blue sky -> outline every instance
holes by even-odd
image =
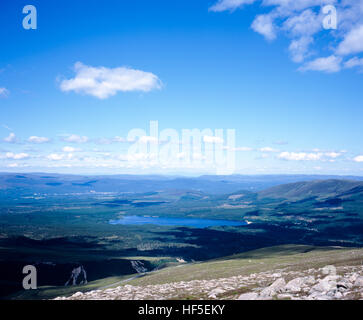
[[[142,128],[148,137],[150,121],[158,121],[160,131],[169,127],[181,134],[182,129],[234,129],[236,133],[235,150],[236,163],[234,172],[243,174],[270,173],[363,174],[362,122],[363,116],[363,44],[363,10],[357,18],[351,12],[363,9],[363,1],[298,0],[286,8],[287,0],[159,1],[142,0],[106,1],[58,1],[3,1],[0,5],[0,34],[2,41],[0,57],[0,171],[36,171],[82,173],[215,173],[215,166],[162,165],[147,155],[136,160],[127,156],[131,143],[127,137],[131,129]],[[338,29],[327,30],[322,27],[322,6],[332,4],[338,9]],[[25,30],[22,25],[24,5],[33,4],[37,10],[37,30]]]

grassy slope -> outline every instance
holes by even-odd
[[[86,285],[79,286],[57,287],[51,287],[53,286],[45,287],[41,287],[36,290],[21,291],[15,294],[9,296],[5,299],[26,300],[38,300],[53,299],[59,296],[69,296],[79,291],[84,292],[94,290],[114,284],[127,279],[132,276],[121,276],[119,277],[111,277],[90,282]]]
[[[134,279],[135,274],[121,277],[111,277],[91,282],[84,286],[66,287],[42,287],[37,290],[23,291],[8,297],[12,299],[50,299],[60,296],[68,296],[79,291],[83,292],[103,288],[105,287],[110,288],[126,284],[143,286],[148,285],[168,283],[182,281],[201,280],[205,280],[229,277],[240,275],[247,275],[266,271],[273,272],[277,269],[286,268],[296,271],[322,267],[328,265],[361,265],[363,262],[363,249],[349,249],[333,247],[318,247],[302,245],[283,245],[255,250],[223,258],[201,263],[195,263],[173,266],[150,273],[143,277]],[[126,280],[131,278],[131,282]]]
[[[326,265],[353,265],[362,264],[363,260],[363,249],[348,249],[328,247],[318,247],[299,245],[284,245],[282,246],[265,248],[244,253],[212,261],[201,263],[190,264],[167,268],[129,282],[128,284],[135,285],[141,285],[160,284],[172,282],[221,278],[267,271],[272,271],[277,269],[286,268],[297,271],[312,268],[322,267]]]

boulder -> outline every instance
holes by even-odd
[[[212,290],[208,295],[209,298],[213,298],[216,299],[217,295],[221,294],[225,292],[226,291],[220,288],[215,288],[217,289]]]
[[[316,285],[312,287],[310,291],[313,292],[313,291],[324,292],[328,292],[332,290],[336,290],[337,288],[337,281],[339,278],[339,276],[338,276],[331,275],[327,276],[323,279],[319,280],[319,281]]]
[[[302,278],[296,278],[288,282],[286,286],[285,285],[285,290],[289,292],[300,292],[304,283],[304,279]]]
[[[82,292],[77,292],[71,296],[74,298],[78,298],[84,295],[83,294]]]
[[[262,290],[261,292],[261,296],[264,297],[270,297],[283,292],[286,285],[286,283],[284,279],[283,278],[279,278],[272,284],[268,287]]]
[[[257,300],[259,296],[258,294],[254,292],[250,292],[250,293],[241,294],[238,298],[238,300]]]

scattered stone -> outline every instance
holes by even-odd
[[[156,285],[136,286],[128,284],[115,288],[99,289],[83,293],[77,292],[68,297],[59,297],[55,300],[160,300],[184,298],[186,296],[191,296],[212,299],[264,300],[280,299],[299,300],[306,300],[363,299],[363,268],[355,266],[346,266],[333,269],[330,265],[329,268],[311,269],[300,271],[290,271],[286,268],[275,270],[271,272],[266,271],[249,275],[240,275],[227,278],[204,280],[181,281]],[[254,287],[253,291],[238,295],[234,292],[249,287]],[[336,270],[335,274],[326,272],[330,270]],[[292,279],[286,284],[285,278]]]

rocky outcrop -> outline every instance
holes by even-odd
[[[72,285],[80,285],[87,284],[87,275],[86,271],[83,266],[79,266],[79,267],[74,268],[71,273],[69,280],[65,283],[65,286]]]
[[[148,271],[145,267],[143,262],[141,261],[137,261],[137,260],[135,261],[131,261],[131,265],[134,270],[138,273],[144,273]]]

